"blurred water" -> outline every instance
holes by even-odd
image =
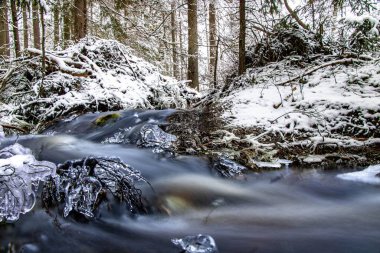
[[[175,157],[152,153],[152,149],[141,149],[132,144],[101,144],[102,140],[111,136],[120,129],[132,128],[131,136],[138,132],[145,122],[165,124],[165,118],[174,111],[124,112],[122,118],[106,127],[97,127],[92,123],[100,114],[85,115],[71,122],[62,123],[48,130],[56,136],[30,136],[17,139],[19,143],[32,149],[37,158],[58,163],[70,159],[81,158],[88,155],[117,156],[141,172],[151,183],[154,191],[147,185],[140,185],[146,200],[160,212],[149,215],[129,216],[126,207],[110,199],[101,206],[94,219],[86,220],[71,216],[63,219],[61,210],[54,209],[47,212],[41,208],[40,199],[32,212],[22,215],[16,224],[0,225],[0,252],[7,251],[10,241],[18,252],[134,252],[139,253],[158,252],[167,253],[181,252],[170,240],[174,238],[183,238],[189,235],[207,234],[214,238],[219,252],[343,252],[380,252],[380,186],[357,182],[345,181],[335,176],[343,171],[315,170],[298,170],[286,169],[258,174],[250,173],[245,180],[231,182],[224,179],[216,178],[207,159],[197,157],[181,156]],[[12,143],[15,139],[7,139],[2,146]]]

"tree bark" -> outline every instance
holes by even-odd
[[[209,71],[210,77],[214,77],[214,73],[216,62],[217,53],[216,55],[217,48],[217,44],[216,46],[217,41],[216,30],[216,17],[215,0],[210,0],[209,7],[209,44],[210,42],[209,49],[210,60],[209,63]],[[212,85],[215,86],[215,83]]]
[[[28,6],[25,2],[22,6],[22,10],[23,26],[23,43],[24,49],[28,48],[29,46],[29,36],[28,19],[29,8]]]
[[[238,0],[240,1],[239,10],[240,23],[239,42],[239,65],[238,74],[241,75],[245,72],[246,68],[245,63],[245,47],[246,27],[246,23],[245,4],[245,0]]]
[[[20,45],[19,29],[18,25],[17,10],[16,1],[10,1],[11,5],[11,11],[12,23],[13,39],[15,51],[15,54],[16,58],[20,56],[20,50],[21,52]]]
[[[42,48],[41,47],[40,28],[39,12],[38,5],[36,1],[33,1],[32,7],[32,11],[33,17],[32,15],[33,21],[33,33],[34,47],[38,49]]]
[[[173,76],[177,79],[179,79],[178,62],[177,43],[177,29],[176,10],[177,6],[176,4],[176,0],[172,0],[171,5],[171,30],[172,50],[172,60]]]
[[[59,34],[60,14],[60,2],[61,1],[57,0],[53,8],[54,24],[54,46],[55,48],[58,47],[59,43],[60,33]]]
[[[83,38],[87,35],[87,0],[74,0],[74,41],[78,41]]]
[[[191,80],[190,87],[199,90],[199,81],[198,58],[198,39],[197,16],[197,0],[188,0],[188,71],[187,75],[189,80]]]
[[[65,0],[64,4],[63,5],[67,7],[63,9],[63,44],[64,48],[66,48],[68,44],[68,42],[71,38],[71,2],[67,0]]]
[[[1,0],[0,3],[0,52],[0,56],[7,57],[11,56],[10,55],[9,44],[9,35],[8,12],[7,1],[3,0]]]

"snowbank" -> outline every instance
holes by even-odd
[[[371,166],[364,170],[355,172],[340,174],[337,177],[344,180],[366,183],[371,184],[380,185],[380,165],[373,165],[375,166]]]
[[[8,104],[8,109],[0,113],[2,118],[9,121],[14,119],[4,117],[10,114],[17,115],[22,119],[30,123],[45,122],[59,117],[91,111],[105,111],[132,108],[183,108],[187,106],[191,98],[197,95],[195,91],[187,88],[185,84],[177,81],[173,78],[161,75],[156,67],[133,55],[133,50],[113,40],[103,40],[92,38],[86,38],[75,45],[63,51],[57,52],[47,52],[47,74],[42,81],[40,68],[35,66],[40,64],[39,60],[40,50],[28,49],[32,56],[37,55],[33,62],[19,68],[9,80],[5,89],[0,95],[0,99]]]
[[[247,70],[246,74],[234,80],[231,84],[224,87],[224,91],[217,95],[222,98],[219,107],[223,109],[222,117],[227,124],[226,130],[234,135],[234,139],[226,144],[232,146],[236,153],[241,154],[246,151],[244,165],[248,160],[253,164],[257,161],[272,161],[278,158],[286,158],[306,163],[308,155],[317,154],[333,154],[335,161],[350,153],[360,160],[360,164],[371,164],[380,158],[370,149],[380,145],[380,70],[379,61],[366,56],[363,60],[356,58],[341,59],[331,56],[323,56],[313,63],[297,62],[300,58],[290,57],[277,63],[273,63],[266,66]]]

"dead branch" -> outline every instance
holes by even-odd
[[[331,66],[342,64],[365,63],[366,61],[358,59],[350,58],[348,59],[344,59],[333,61],[328,62],[318,66],[313,67],[307,70],[302,74],[290,79],[286,81],[275,84],[277,86],[282,86],[289,83],[297,80],[303,77],[311,74],[318,70],[326,67]]]
[[[26,130],[16,126],[5,124],[0,124],[0,126],[4,127],[2,128],[16,130],[23,133],[27,133],[27,132]]]
[[[84,77],[88,76],[92,74],[92,71],[84,66],[84,64],[79,62],[75,62],[71,59],[57,56],[49,52],[46,52],[46,56],[45,54],[46,59],[55,64],[61,72],[69,74],[73,76]],[[29,49],[25,49],[31,54],[36,55],[42,55],[42,51],[37,49],[31,48],[27,48]],[[70,67],[73,66],[75,67]]]

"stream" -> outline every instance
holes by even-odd
[[[16,142],[31,149],[36,159],[60,163],[90,156],[117,157],[138,171],[150,183],[138,182],[137,186],[155,211],[148,214],[131,214],[125,205],[111,198],[98,207],[94,218],[88,219],[70,215],[64,219],[61,208],[54,208],[47,211],[43,208],[39,197],[32,211],[21,215],[19,221],[8,224],[0,224],[0,252],[52,252],[79,252],[174,253],[185,252],[172,243],[171,239],[200,234],[209,235],[214,239],[219,252],[238,253],[265,252],[335,252],[380,252],[380,185],[344,180],[336,176],[356,169],[349,168],[339,170],[319,169],[297,170],[287,167],[278,170],[259,173],[247,172],[243,179],[224,179],[217,175],[206,157],[174,155],[167,151],[141,145],[139,135],[146,124],[155,125],[165,130],[167,116],[174,114],[175,110],[151,111],[134,110],[119,112],[113,116],[108,113],[93,113],[58,123],[40,135],[11,137],[1,143],[0,149]],[[96,120],[103,117],[104,121]]]

